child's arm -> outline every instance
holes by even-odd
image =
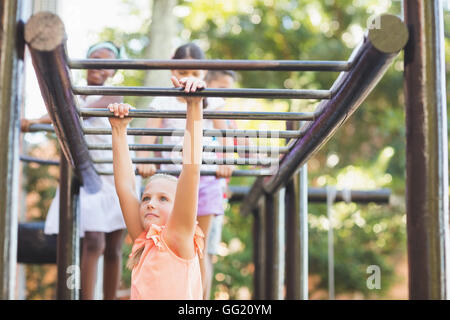
[[[102,96],[101,98],[85,106],[87,108],[103,108],[108,105],[114,103],[120,103],[123,101],[123,97],[119,96]],[[47,114],[38,119],[21,119],[21,131],[24,132],[28,132],[29,130],[30,125],[37,124],[51,124],[52,122],[50,116]]]
[[[123,116],[127,116],[131,106],[124,104],[112,104],[108,106],[110,111],[115,113],[116,117],[110,117],[109,119],[112,129],[112,139],[113,165],[115,185],[116,190],[119,200],[122,212],[129,234],[133,241],[144,231],[143,227],[140,220],[139,213],[140,202],[137,195],[136,188],[135,176],[129,151],[127,136],[127,124],[132,120]]]
[[[156,173],[157,168],[155,164],[137,164],[136,168],[137,168],[139,174],[144,178],[148,177]],[[160,128],[162,124],[162,118],[149,118],[146,122],[146,128]],[[143,136],[139,141],[140,144],[154,144],[156,141],[156,136]],[[136,154],[138,158],[144,158],[150,156],[150,152],[146,151],[137,151]]]
[[[219,165],[217,166],[216,175],[217,178],[230,178],[235,167],[231,165],[227,165],[223,164],[225,165]],[[224,120],[218,119],[214,119],[213,121],[213,125],[215,129],[220,129],[224,130],[229,129],[229,128],[226,121]],[[220,137],[219,140],[220,144],[224,147],[229,146],[234,146],[233,139],[229,137]],[[227,157],[228,153],[224,152],[223,153],[223,160],[227,159]]]
[[[183,143],[183,161],[182,170],[179,178],[175,197],[173,210],[167,224],[167,236],[172,240],[176,240],[178,249],[182,245],[193,246],[192,240],[195,233],[201,163],[202,163],[203,136],[202,132],[203,128],[203,109],[201,97],[186,97],[187,105],[186,128]],[[194,92],[199,88],[203,88],[206,86],[204,82],[194,78],[190,78],[186,80],[181,80],[179,84],[175,77],[171,78],[176,87],[184,86],[186,92]]]
[[[51,119],[49,115],[45,115],[38,119],[21,119],[21,131],[23,132],[27,132],[29,131],[29,127],[34,124],[50,124],[52,123]]]

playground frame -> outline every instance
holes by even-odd
[[[72,87],[70,79],[70,68],[99,68],[168,69],[173,68],[255,70],[307,70],[341,72],[332,87],[327,90],[245,89],[206,89],[193,95],[203,96],[304,99],[322,99],[313,114],[299,115],[296,121],[305,120],[301,129],[288,131],[293,141],[280,160],[278,170],[270,174],[259,169],[251,173],[259,176],[243,201],[242,212],[254,214],[255,299],[281,299],[284,282],[286,286],[286,299],[307,299],[307,209],[308,195],[306,163],[333,135],[357,109],[382,77],[395,57],[404,49],[405,59],[404,84],[406,120],[406,194],[409,290],[409,299],[449,299],[449,247],[447,121],[444,64],[442,0],[404,0],[404,23],[398,16],[380,15],[380,28],[369,29],[362,43],[353,52],[348,61],[251,62],[223,60],[178,62],[171,61],[69,60],[64,46],[65,36],[63,23],[54,15],[37,14],[28,20],[23,33],[23,24],[20,20],[20,0],[3,0],[0,5],[0,89],[0,114],[2,143],[0,149],[0,299],[14,299],[15,269],[17,254],[17,206],[19,155],[18,150],[19,122],[24,41],[28,45],[44,99],[63,153],[60,163],[61,177],[61,203],[66,203],[60,210],[60,235],[58,242],[58,299],[79,299],[78,289],[66,287],[68,265],[79,265],[79,248],[77,199],[80,185],[95,193],[102,186],[98,174],[109,174],[96,171],[83,137],[90,129],[82,127],[79,116],[93,110],[79,110],[74,95],[78,94],[178,96],[186,94],[174,88]],[[261,117],[267,119],[287,116],[278,114],[213,114],[212,117]],[[156,134],[156,129],[136,129],[134,134]],[[155,116],[155,113],[135,112],[142,117]],[[108,127],[89,134],[110,133]],[[39,28],[45,23],[52,23],[52,28]],[[90,116],[105,116],[105,110],[99,112]],[[286,256],[282,254],[284,247],[289,252]],[[159,133],[172,134],[172,129]],[[184,116],[171,113],[163,116]]]

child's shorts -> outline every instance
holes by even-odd
[[[202,216],[214,214],[215,215],[224,215],[223,194],[222,184],[219,179],[213,176],[201,176],[200,179],[199,192],[198,205],[198,209],[197,216]]]

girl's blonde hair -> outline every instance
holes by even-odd
[[[128,269],[132,270],[139,262],[145,247],[143,246],[142,246],[132,254],[132,255],[128,260],[126,265]],[[166,174],[162,174],[158,173],[160,174],[155,174],[151,176],[148,180],[147,185],[151,182],[159,178],[161,179],[165,179],[176,183],[178,180],[177,178],[171,175]]]

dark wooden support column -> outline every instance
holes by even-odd
[[[252,228],[253,242],[253,261],[254,265],[253,288],[253,300],[260,300],[261,298],[261,256],[262,252],[260,246],[261,239],[262,233],[261,215],[259,209],[254,209],[252,215],[253,213],[253,224]]]
[[[266,270],[265,283],[265,299],[271,300],[284,299],[282,294],[284,283],[284,239],[284,219],[280,215],[285,213],[280,211],[280,190],[274,194],[265,194],[265,222],[266,226],[265,231],[265,246],[266,250],[265,263]]]
[[[449,267],[448,244],[449,239],[448,196],[448,163],[447,122],[443,18],[442,0],[404,0],[405,21],[409,29],[410,39],[405,48],[405,78],[404,85],[406,112],[406,197],[409,273],[409,299],[449,299]]]
[[[2,140],[0,144],[0,300],[15,299],[15,287],[17,251],[19,172],[19,138],[20,130],[19,126],[21,98],[22,94],[21,89],[23,62],[23,48],[21,48],[22,38],[20,19],[20,0],[1,0],[0,5],[0,136]]]
[[[57,300],[77,300],[81,297],[79,296],[80,288],[80,259],[79,210],[78,205],[80,185],[77,177],[73,175],[72,170],[68,162],[62,154],[60,165],[60,190],[59,199],[60,203],[59,214],[59,231],[57,241],[57,263],[58,267],[57,284]]]
[[[257,210],[255,210],[253,236],[254,234],[254,261],[255,265],[254,288],[254,298],[258,300],[265,299],[266,295],[265,293],[266,283],[266,257],[267,253],[266,242],[266,212],[265,208],[266,206],[264,198],[261,198],[258,205]]]
[[[308,190],[307,181],[307,168],[305,164],[297,175],[296,173],[286,186],[286,283],[286,299],[291,300],[308,300],[308,226],[307,213],[308,203],[307,194]]]

